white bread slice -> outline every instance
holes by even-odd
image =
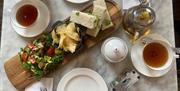
[[[104,20],[102,24],[102,30],[104,30],[108,28],[113,26],[113,24],[111,18],[107,9],[106,3],[105,0],[96,0],[92,3],[94,3],[94,5],[98,5],[103,7],[106,8],[106,12],[104,18]]]
[[[102,7],[98,5],[94,5],[93,11],[92,14],[97,16],[98,18],[98,23],[96,28],[94,29],[89,29],[85,32],[89,35],[95,37],[97,36],[101,28],[102,23],[104,19],[104,16],[106,12],[106,8]]]
[[[85,13],[78,11],[73,11],[71,15],[70,20],[71,21],[86,27],[90,29],[94,29],[97,25],[97,17],[93,15],[87,14],[89,13]]]

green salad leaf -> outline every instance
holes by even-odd
[[[42,37],[46,43],[45,46],[51,46],[53,41],[51,34],[47,33],[44,33],[42,36]]]
[[[54,55],[56,56],[52,57],[52,62],[56,64],[62,62],[63,58],[61,55]]]
[[[43,71],[41,70],[37,67],[33,65],[31,65],[31,70],[34,74],[34,76],[38,79],[40,79],[43,75]]]
[[[24,62],[22,63],[23,67],[24,68],[28,70],[32,69],[31,68],[31,64],[28,60],[28,62]]]
[[[44,33],[41,37],[33,41],[31,45],[29,45],[34,47],[28,47],[28,44],[25,48],[21,48],[19,53],[19,57],[20,61],[21,64],[24,69],[30,71],[38,80],[46,74],[52,71],[55,67],[61,63],[62,63],[64,55],[64,51],[61,49],[57,49],[57,47],[53,45],[52,44],[52,38],[50,33]],[[50,50],[55,52],[52,53],[54,53],[53,55],[49,55],[47,54],[48,48],[53,48],[56,50]]]

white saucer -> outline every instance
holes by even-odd
[[[24,0],[26,1],[20,1],[24,4],[25,3],[29,3],[33,4],[32,3],[36,6],[38,7],[39,11],[40,18],[35,25],[31,27],[26,29],[24,28],[23,28],[16,26],[11,20],[11,24],[14,30],[20,35],[24,37],[34,37],[40,34],[46,29],[49,24],[50,20],[50,13],[48,8],[42,1],[38,0],[26,0],[28,1]]]
[[[147,67],[144,62],[143,59],[142,55],[141,57],[142,53],[143,45],[140,41],[142,38],[149,37],[153,39],[164,41],[168,43],[169,44],[170,44],[167,40],[160,35],[156,34],[150,34],[150,35],[142,37],[136,42],[138,43],[135,43],[131,50],[131,59],[134,66],[140,73],[146,76],[151,77],[159,77],[164,75],[170,70],[172,65],[168,68],[164,70],[153,70]]]
[[[83,3],[90,1],[88,0],[65,0],[72,3],[80,4]]]
[[[102,77],[96,72],[90,69],[86,68],[76,68],[74,69],[65,75],[60,81],[57,88],[57,91],[108,91],[107,85],[106,84]]]

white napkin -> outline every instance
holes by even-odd
[[[52,91],[53,89],[53,78],[42,78],[41,80],[34,83],[30,85],[25,88],[25,91],[40,91],[40,88],[46,88],[47,90],[48,91]]]
[[[134,6],[136,6],[140,4],[139,0],[123,0],[123,10],[129,9],[130,8]]]

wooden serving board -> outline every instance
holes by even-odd
[[[20,56],[16,55],[15,56],[6,61],[6,63],[4,65],[5,71],[9,80],[14,86],[16,88],[19,90],[23,90],[26,86],[36,81],[36,79],[32,77],[31,73],[27,71],[24,70],[21,66],[19,61],[19,57]],[[92,47],[96,44],[101,41],[105,38],[109,36],[119,28],[121,24],[122,19],[122,15],[121,10],[115,2],[111,0],[106,0],[106,2],[108,9],[109,12],[112,20],[114,24],[114,26],[110,28],[100,32],[96,38],[88,36],[87,37],[84,41],[84,48],[81,50],[84,51],[88,48]],[[85,12],[92,11],[93,3],[91,2],[87,4],[86,5],[81,11]],[[75,57],[77,56],[72,54],[71,54],[66,56],[65,56],[64,60],[64,64],[68,63],[69,61]],[[80,55],[79,53],[78,55]]]

